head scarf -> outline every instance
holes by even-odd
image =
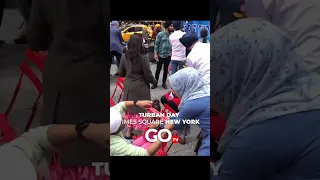
[[[111,24],[113,26],[119,26],[119,22],[117,21],[112,21]]]
[[[181,99],[181,101],[179,107],[183,106],[186,102],[191,100],[200,98],[210,96],[210,93],[206,87],[206,84],[202,78],[200,73],[196,69],[189,67],[180,70],[175,73],[169,77],[169,82],[171,87],[180,95]]]
[[[219,144],[219,152],[223,152],[232,139],[232,137],[242,129],[252,124],[280,116],[309,110],[320,109],[320,76],[307,70],[302,57],[294,51],[292,43],[287,35],[277,27],[268,22],[258,19],[242,19],[232,23],[218,30],[212,35],[213,41],[211,41],[211,70],[213,78],[211,89],[212,93],[212,100],[224,107],[228,115],[227,125]]]
[[[121,111],[118,111],[115,107],[111,107],[110,110],[110,134],[113,133],[114,133],[120,128],[122,120],[122,116],[120,112]]]

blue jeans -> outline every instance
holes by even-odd
[[[233,139],[223,155],[222,160],[222,165],[219,170],[218,180],[289,180],[320,179],[320,130],[320,123],[319,119],[320,115],[320,110],[314,110],[282,116],[268,120],[249,126],[238,133],[234,135]]]
[[[178,70],[182,69],[184,64],[185,64],[185,61],[183,61],[171,60],[171,75],[178,71]]]

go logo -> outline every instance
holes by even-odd
[[[158,131],[159,130],[153,129],[148,129],[145,134],[145,137],[148,142],[156,142],[159,138],[159,141],[164,142],[169,142],[171,140],[172,136],[171,130],[170,132],[168,129],[162,129]],[[163,132],[166,132],[168,135],[169,136],[165,139],[163,139],[161,135],[162,135]],[[158,134],[153,135],[152,139],[151,137],[150,139],[149,135],[151,132],[156,133]]]

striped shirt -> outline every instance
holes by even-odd
[[[186,49],[180,41],[179,39],[186,33],[181,31],[182,30],[177,30],[179,31],[174,31],[169,37],[170,42],[172,47],[172,55],[171,59],[177,61],[185,61],[186,59]]]
[[[169,39],[169,35],[165,32],[167,31],[160,31],[157,36],[155,41],[154,52],[156,52],[160,58],[166,58],[170,56],[171,50],[171,45]]]

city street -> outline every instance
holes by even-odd
[[[197,136],[200,132],[200,128],[196,125],[191,125],[191,134],[187,136],[186,137],[186,143],[185,145],[177,144],[172,145],[172,146],[169,152],[168,151],[169,156],[194,156],[196,155],[194,151],[197,141]],[[161,96],[168,92],[168,89],[164,89],[161,85],[160,83],[157,89],[151,89],[151,96],[152,100],[156,99],[160,100]],[[116,84],[117,76],[114,76],[110,78],[110,97],[114,91]],[[156,70],[156,64],[151,64],[151,70],[154,74]],[[117,90],[114,100],[118,100],[121,91]],[[115,74],[116,70],[116,65],[112,65],[111,74]],[[162,81],[163,68],[160,74],[160,78],[159,82],[163,82]]]

